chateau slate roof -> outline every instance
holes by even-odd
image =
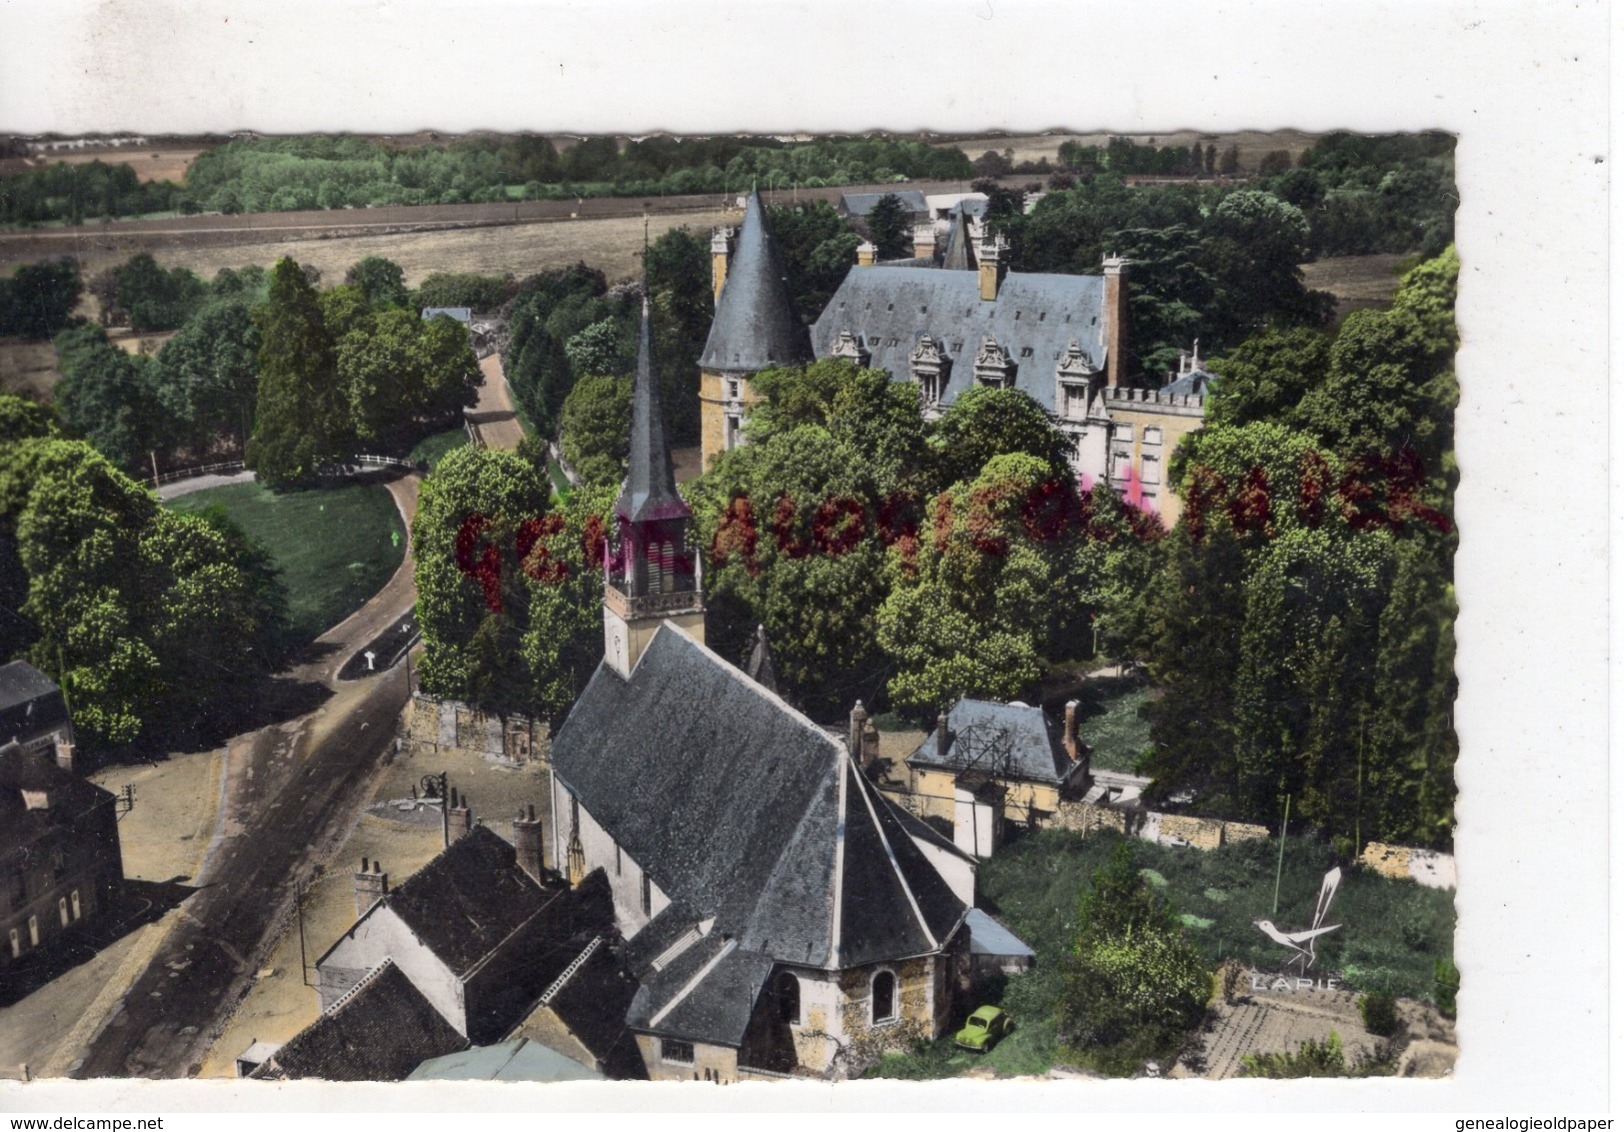
[[[914,214],[924,214],[930,210],[923,191],[910,189],[900,189],[889,191],[841,194],[841,207],[849,217],[866,217],[883,196],[889,195],[896,196],[901,202],[906,210]]]
[[[746,209],[699,366],[707,371],[752,373],[771,368],[802,364],[814,358],[805,326],[795,312],[777,243],[771,232],[759,194],[751,192]]]
[[[280,1047],[275,1054],[250,1075],[254,1078],[274,1080],[312,1078],[334,1081],[398,1081],[406,1078],[422,1061],[467,1049],[469,1043],[438,1012],[391,960],[387,959],[364,978],[350,994]]]
[[[1161,388],[1162,393],[1184,396],[1206,394],[1217,377],[1204,369],[1197,369],[1180,376]]]
[[[666,434],[658,379],[653,367],[649,303],[646,295],[643,301],[637,361],[632,397],[632,420],[627,473],[615,505],[617,515],[629,522],[687,517],[691,513],[676,488],[670,450]]]
[[[561,882],[540,886],[517,864],[514,848],[486,826],[475,826],[382,900],[453,974],[463,976],[493,952],[516,929],[570,889]]]
[[[554,775],[645,870],[672,903],[631,941],[627,960],[645,982],[628,1018],[642,1028],[692,1039],[730,1042],[741,1013],[746,1020],[759,985],[775,962],[835,969],[934,952],[956,931],[966,909],[917,847],[891,804],[861,774],[841,743],[685,633],[666,624],[658,630],[628,680],[601,664],[552,743]],[[655,973],[651,963],[684,934],[710,918],[709,932]]]
[[[949,404],[975,384],[974,361],[983,340],[989,334],[1008,351],[1015,368],[1014,385],[1051,412],[1055,411],[1056,365],[1074,338],[1091,368],[1102,371],[1106,365],[1106,320],[1104,276],[1009,273],[992,301],[980,299],[979,272],[872,266],[851,268],[812,329],[812,343],[818,358],[829,357],[843,328],[858,336],[871,355],[870,366],[888,371],[894,380],[910,380],[909,354],[922,335],[931,334],[952,364],[942,404]]]
[[[955,770],[982,770],[1000,778],[1013,778],[1059,785],[1075,766],[1063,748],[1060,727],[1039,708],[965,698],[953,706],[947,714],[949,745],[945,758],[938,753],[936,733],[931,732],[907,760],[908,765],[938,767]],[[996,754],[958,740],[974,727],[986,740],[997,740]]]

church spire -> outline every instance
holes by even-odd
[[[616,514],[622,521],[631,523],[689,517],[690,511],[676,489],[669,445],[665,431],[659,383],[652,361],[650,309],[645,284],[636,370],[632,395],[632,421],[627,475],[616,502]]]

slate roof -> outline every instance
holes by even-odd
[[[546,1006],[597,1059],[608,1077],[618,1080],[646,1078],[646,1068],[626,1019],[638,985],[628,972],[621,949],[606,943],[598,948],[554,993]]]
[[[835,969],[933,952],[948,941],[966,910],[915,844],[893,807],[861,774],[840,742],[679,629],[659,628],[628,680],[601,664],[553,742],[551,757],[555,776],[650,876],[673,903],[633,939],[627,958],[644,983],[628,1017],[640,1028],[695,1040],[737,1044],[759,988],[776,962]],[[657,972],[649,965],[686,932],[712,917],[708,932]]]
[[[59,694],[60,690],[56,683],[43,673],[26,662],[19,660],[0,666],[0,711],[54,694]]]
[[[113,805],[117,800],[111,792],[59,767],[49,755],[25,751],[13,741],[0,748],[0,852],[28,846],[51,829],[75,829],[100,807]],[[23,791],[45,794],[49,804],[44,808],[28,808]]]
[[[909,765],[939,767],[957,770],[980,770],[1001,778],[1011,778],[1059,785],[1075,766],[1063,750],[1061,728],[1038,707],[992,702],[965,698],[953,706],[947,714],[949,745],[945,758],[938,754],[937,735],[932,731],[906,761]],[[982,746],[958,741],[971,727],[987,738],[995,736],[1007,742],[1007,753],[1000,744],[995,756]]]
[[[841,209],[850,217],[866,217],[883,196],[892,195],[899,199],[907,211],[916,214],[925,214],[930,210],[923,191],[908,189],[900,189],[884,192],[847,193],[841,195]]]
[[[476,826],[382,900],[455,975],[465,975],[493,952],[504,939],[568,889],[561,881],[543,888],[517,865],[514,849],[488,827]]]
[[[450,318],[461,323],[468,324],[472,322],[472,309],[467,307],[428,307],[421,310],[421,318],[426,321],[441,316]]]
[[[966,214],[956,209],[951,223],[941,266],[944,270],[961,270],[972,271],[978,269],[968,225]]]
[[[649,302],[646,296],[643,301],[637,361],[632,398],[632,421],[627,473],[615,505],[617,515],[629,522],[683,518],[691,513],[677,490],[665,427],[659,384],[652,360]]]
[[[289,1079],[312,1078],[334,1081],[397,1081],[406,1078],[422,1061],[466,1049],[469,1043],[439,1013],[391,960],[386,960],[345,997],[283,1045],[250,1076],[257,1079]]]
[[[1015,385],[1049,411],[1055,411],[1056,367],[1071,340],[1076,339],[1090,367],[1101,371],[1106,364],[1106,318],[1104,276],[1009,273],[992,301],[980,299],[979,273],[960,270],[922,270],[886,266],[852,267],[811,330],[813,346],[818,358],[830,356],[842,328],[852,330],[871,353],[870,366],[888,371],[894,380],[910,380],[908,356],[922,334],[936,338],[952,364],[943,405],[974,385],[974,360],[985,336],[990,334],[1008,351],[1015,366]]]
[[[794,310],[782,261],[758,193],[751,193],[703,353],[698,361],[701,370],[752,373],[771,368],[802,364],[814,358],[805,326]]]
[[[462,1080],[550,1082],[576,1080],[603,1080],[605,1076],[537,1042],[522,1038],[493,1045],[478,1047],[426,1060],[410,1073],[406,1080]]]
[[[1196,369],[1178,377],[1161,388],[1162,393],[1184,396],[1207,394],[1216,376],[1203,369]]]
[[[974,908],[966,915],[966,925],[970,933],[970,949],[972,954],[1029,959],[1035,958],[1035,951],[982,909]]]

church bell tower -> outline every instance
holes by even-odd
[[[615,533],[606,549],[604,607],[605,659],[623,678],[628,678],[659,625],[667,621],[702,642],[704,638],[704,613],[699,555],[690,543],[691,511],[677,491],[663,420],[659,385],[652,361],[649,303],[644,295],[637,364],[632,397],[632,421],[627,475],[614,507]]]

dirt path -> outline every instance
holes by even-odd
[[[491,354],[479,362],[484,379],[478,404],[466,414],[478,440],[483,446],[494,449],[515,450],[525,434],[513,406],[506,382],[500,355]]]

